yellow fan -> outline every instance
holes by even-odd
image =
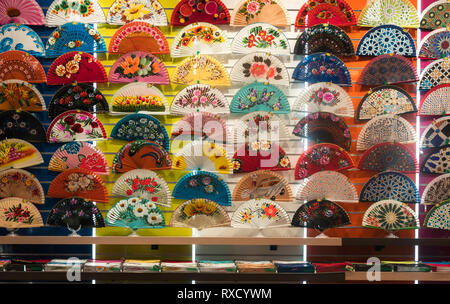
[[[231,16],[230,25],[235,26],[246,26],[246,25],[258,22],[264,22],[269,23],[275,26],[289,26],[291,22],[287,10],[284,6],[281,1],[275,0],[241,0],[235,7]]]
[[[14,197],[11,197],[0,200],[0,227],[11,228],[11,229],[39,227],[43,226],[43,222],[42,217],[40,213],[36,207],[31,203],[21,198]]]
[[[13,138],[11,139],[6,139],[0,142],[0,171],[9,169],[14,168],[23,168],[33,166],[40,164],[44,162],[41,153],[31,144],[25,141],[18,139]]]

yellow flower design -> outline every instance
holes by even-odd
[[[3,181],[1,182],[5,184],[8,183],[8,178],[5,176],[4,176],[1,181]]]
[[[136,4],[132,4],[126,9],[125,9],[123,13],[126,18],[128,21],[132,21],[136,19],[142,18],[142,17],[150,12],[151,11],[146,8],[145,8],[143,4],[139,4],[135,3]]]
[[[205,205],[205,204],[204,200],[198,199],[193,202],[195,210],[198,212],[202,211],[204,209]]]
[[[212,214],[216,209],[216,204],[212,202],[208,202],[204,207],[203,209],[203,213],[206,215]]]
[[[191,217],[197,213],[195,209],[193,204],[189,204],[187,205],[186,205],[183,211],[184,212],[186,216]]]
[[[241,222],[246,223],[252,222],[251,221],[253,217],[253,216],[250,211],[250,210],[246,209],[248,210],[242,211],[241,212]]]

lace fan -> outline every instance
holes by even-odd
[[[11,138],[1,141],[0,142],[0,171],[1,171],[13,168],[24,168],[33,166],[44,163],[44,161],[40,152],[31,144],[25,141],[19,139]]]
[[[276,144],[265,141],[257,141],[250,143],[246,143],[237,150],[232,159],[233,173],[237,173],[250,172],[262,170],[280,171],[291,170],[291,163],[289,157],[283,149]]]
[[[420,142],[422,148],[434,148],[439,147],[450,144],[450,116],[445,116],[433,121],[431,124],[426,127],[422,134]]]
[[[450,230],[450,200],[446,200],[439,203],[432,207],[430,211],[429,211],[426,216],[422,227],[430,228],[448,230]]]
[[[421,41],[419,49],[419,53],[418,57],[422,59],[439,59],[444,58],[450,56],[450,31],[444,28],[440,28],[433,31],[427,34]]]
[[[189,85],[202,83],[213,86],[230,86],[230,80],[228,72],[220,61],[213,57],[206,55],[198,55],[191,58],[187,58],[177,65],[172,76],[172,82],[178,84]]]
[[[45,25],[45,17],[43,13],[42,9],[38,3],[34,0],[5,0],[0,3],[0,24],[6,24],[10,23],[32,25]]]
[[[46,142],[46,133],[44,128],[42,124],[38,118],[32,114],[27,112],[16,110],[11,110],[7,111],[0,112],[0,140],[3,140],[7,138],[17,138],[28,141],[35,142]]]
[[[290,219],[286,211],[278,204],[272,200],[264,199],[252,199],[240,205],[234,212],[231,219],[231,226],[235,228],[255,228],[262,229],[266,228],[269,229],[290,226]]]
[[[107,17],[106,19],[109,24],[121,25],[135,21],[144,21],[156,26],[167,26],[168,24],[167,18],[165,10],[159,1],[155,0],[116,0],[111,6],[108,11]]]
[[[0,171],[0,198],[15,197],[21,198],[29,202],[36,204],[45,204],[45,196],[44,191],[38,179],[32,174],[27,171],[20,169],[8,169],[10,170]]]
[[[430,4],[423,10],[420,22],[420,28],[425,29],[432,30],[440,28],[446,28],[449,23],[448,20],[450,17],[450,7],[449,3],[445,0],[438,0]]]
[[[363,9],[358,19],[357,25],[363,27],[374,27],[386,24],[392,24],[404,28],[419,28],[419,20],[416,8],[414,6],[409,0],[370,0]]]
[[[171,139],[172,141],[177,140],[181,140],[185,138],[193,140],[199,139],[208,139],[213,141],[225,143],[227,140],[228,134],[226,124],[226,122],[216,115],[206,112],[199,112],[195,113],[191,113],[186,115],[180,120],[174,124],[172,128]]]
[[[42,41],[38,34],[33,30],[27,26],[22,24],[17,24],[9,23],[11,24],[6,24],[0,27],[0,52],[3,52],[13,50],[24,51],[31,55],[38,57],[44,56],[45,54],[44,46]]]
[[[426,90],[431,89],[439,85],[446,84],[450,84],[450,60],[446,57],[447,58],[434,61],[426,66],[421,75],[419,85],[419,90]]]
[[[290,26],[290,20],[288,12],[281,1],[277,0],[241,0],[234,8],[231,17],[230,26],[244,26],[259,22],[266,22],[276,26],[283,27]]]
[[[25,200],[21,198],[13,197],[9,197],[0,200],[0,210],[2,210],[0,213],[0,227],[3,227],[11,229],[40,227],[44,225],[41,214],[34,204]]]
[[[106,19],[102,9],[97,0],[54,0],[47,10],[46,17],[46,25],[50,27],[55,26],[59,26],[69,22],[94,23],[106,23]]]
[[[226,114],[230,113],[228,100],[221,91],[206,84],[193,84],[179,91],[172,101],[170,108],[171,114],[178,115],[183,115],[202,111],[217,114]]]
[[[310,27],[319,24],[330,24],[338,26],[349,26],[356,25],[356,18],[353,10],[348,3],[343,0],[309,0],[300,8],[295,21],[295,28],[301,28]]]
[[[450,145],[446,145],[432,150],[432,152],[428,153],[423,161],[421,165],[420,172],[427,173],[442,174],[446,173],[450,173],[450,164],[449,160],[450,154]]]
[[[170,25],[175,26],[184,26],[192,23],[199,22],[207,22],[213,24],[230,24],[230,14],[226,6],[222,1],[218,0],[196,0],[192,1],[186,0],[181,0],[176,6],[173,10],[171,18]]]
[[[193,199],[183,203],[174,211],[170,221],[170,227],[176,227],[193,228],[202,229],[216,227],[230,226],[230,218],[226,210],[215,202],[205,199]]]
[[[47,80],[44,69],[38,60],[33,56],[25,52],[21,51],[8,51],[0,53],[0,81],[13,80],[11,79],[25,81],[31,83],[45,83]]]
[[[436,204],[442,201],[450,199],[450,173],[442,174],[435,178],[429,183],[427,185],[422,193],[421,204],[432,205]]]
[[[40,112],[46,110],[45,100],[37,88],[31,84],[23,81],[14,79],[10,79],[0,83],[0,111],[11,110],[19,110],[33,112]]]
[[[450,84],[443,84],[435,87],[428,91],[423,98],[420,105],[420,110],[419,112],[422,117],[427,115],[434,116],[446,115],[450,115]]]
[[[290,136],[284,121],[273,113],[261,111],[257,111],[245,115],[234,122],[234,142],[239,143],[250,142],[255,140],[262,141],[273,141],[288,140]]]

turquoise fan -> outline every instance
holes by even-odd
[[[427,214],[423,224],[424,227],[431,228],[447,230],[450,230],[450,199],[439,203],[432,207],[432,208]]]
[[[45,52],[43,43],[41,39],[37,33],[32,29],[27,26],[20,24],[9,23],[4,25],[0,27],[0,52],[15,50],[23,51],[36,57],[44,56]]]
[[[432,173],[439,174],[450,173],[450,145],[447,145],[434,150],[426,156],[422,163],[420,171],[424,173]]]

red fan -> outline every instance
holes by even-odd
[[[32,83],[42,83],[46,82],[46,77],[45,72],[42,66],[38,60],[34,57],[26,52],[20,51],[7,51],[0,54],[0,81],[3,81],[11,79],[15,79],[24,81]]]
[[[366,151],[363,155],[357,167],[362,170],[385,171],[396,171],[406,173],[416,173],[418,169],[418,165],[414,153],[405,146],[398,143],[382,143],[375,145]]]
[[[227,8],[223,2],[219,0],[181,0],[174,9],[172,15],[170,24],[173,26],[185,26],[192,23],[199,22],[205,22],[213,24],[230,24],[230,14]]]
[[[296,18],[295,25],[296,28],[302,28],[314,26],[314,25],[326,23],[338,26],[347,26],[356,25],[357,21],[352,8],[343,0],[308,0],[299,11]]]
[[[172,129],[172,140],[179,136],[180,139],[185,137],[187,134],[190,138],[193,137],[209,138],[212,140],[220,142],[225,142],[227,138],[227,130],[225,121],[216,115],[206,112],[200,112],[198,113],[192,113],[185,116],[174,125]]]
[[[275,171],[290,170],[291,166],[289,158],[283,149],[277,145],[269,142],[258,142],[247,143],[239,149],[237,151],[234,155],[232,160],[233,168],[233,173],[251,172],[261,170],[268,170]]]

